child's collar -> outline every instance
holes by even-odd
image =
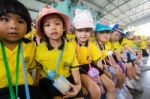
[[[58,48],[59,50],[63,50],[65,45],[65,39],[62,39],[62,42]],[[55,48],[53,47],[52,46],[49,42],[49,46],[48,44],[49,48],[49,50],[51,50]]]

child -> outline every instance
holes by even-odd
[[[107,83],[105,82],[101,82],[101,80],[104,81],[104,79],[109,79],[104,75],[103,74],[103,66],[100,60],[101,60],[101,53],[100,55],[99,51],[95,45],[89,40],[95,24],[90,12],[88,10],[84,10],[76,9],[75,12],[75,17],[73,19],[73,25],[75,29],[75,33],[76,37],[75,40],[72,41],[72,44],[76,47],[77,57],[78,60],[81,66],[80,67],[81,83],[82,81],[83,88],[85,88],[88,92],[90,96],[90,99],[100,99],[102,93],[103,95],[104,91],[102,83]],[[94,75],[96,75],[97,71],[100,72],[98,76],[98,81],[97,83],[96,80],[93,75],[93,78],[92,79],[92,75],[90,75],[90,70],[94,70],[95,72],[95,74]],[[99,77],[100,74],[101,77]]]
[[[21,99],[45,99],[38,88],[33,85],[33,80],[29,72],[33,69],[33,66],[32,66],[35,49],[35,44],[29,40],[24,38],[24,37],[31,29],[31,19],[28,11],[20,2],[13,0],[1,0],[0,3],[0,99],[16,99],[20,98]]]
[[[98,23],[96,24],[95,33],[96,31],[95,37],[96,35],[95,39],[96,38],[95,42],[100,52],[103,53],[103,59],[102,61],[104,66],[107,65],[105,59],[109,60],[110,62],[109,58],[110,60],[110,56],[108,59],[107,55],[109,54],[107,54],[110,50],[111,49],[111,45],[109,41],[110,35],[110,34],[112,31],[112,29],[106,24]],[[106,91],[106,95],[107,99],[115,99],[115,86],[113,82],[109,79],[103,79],[108,83],[104,83],[104,88],[105,86],[107,93]],[[107,67],[104,68],[107,69]]]
[[[80,77],[78,69],[78,62],[76,58],[76,55],[74,46],[71,45],[71,43],[66,41],[65,37],[67,32],[68,32],[70,24],[68,16],[67,16],[63,14],[57,10],[51,7],[47,7],[49,6],[45,7],[39,12],[39,16],[36,23],[36,28],[37,34],[44,42],[38,45],[37,50],[35,57],[38,63],[40,63],[43,67],[43,72],[46,72],[46,74],[44,74],[42,79],[39,82],[40,87],[48,98],[50,99],[52,98],[56,99],[69,98],[76,98],[81,99],[82,97],[81,84]],[[56,81],[55,77],[58,75],[59,75],[68,81],[69,81],[69,85],[71,88],[67,92],[61,93],[59,92],[63,92],[59,89],[55,89],[59,87],[54,86]],[[48,71],[49,71],[54,74],[51,78],[47,75]],[[60,84],[60,86],[64,86],[62,85]],[[54,83],[52,82],[55,81]],[[68,83],[63,83],[66,84]]]

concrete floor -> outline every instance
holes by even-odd
[[[138,92],[133,93],[133,99],[150,99],[150,57],[149,57],[146,64],[142,66],[144,67],[143,70],[143,71],[140,78],[139,82],[140,84],[144,90],[144,92],[142,93],[136,93]]]

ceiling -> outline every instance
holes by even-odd
[[[118,23],[124,25],[126,25],[138,20],[147,16],[150,16],[150,0],[79,0],[82,2],[93,5],[95,6],[93,8],[98,11],[102,13],[101,15],[102,19],[106,20],[110,23]]]
[[[131,24],[131,23],[141,19],[148,16],[150,17],[150,0],[70,0],[73,1],[78,1],[82,3],[91,9],[96,11],[102,14],[99,14],[101,19],[103,19],[107,21],[111,24],[114,23],[118,23],[124,25]],[[40,1],[44,3],[49,3],[49,4],[56,1],[58,2],[59,1],[65,1],[63,0],[38,0],[36,1]]]

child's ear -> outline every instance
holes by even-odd
[[[65,33],[66,29],[66,26],[64,25],[63,30]]]

